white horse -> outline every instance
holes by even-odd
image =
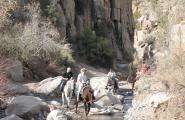
[[[70,81],[69,79],[64,87],[64,90],[62,92],[62,99],[63,105],[67,104],[67,108],[68,108],[73,94],[75,82],[74,79],[70,79]]]

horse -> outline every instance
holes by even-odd
[[[76,112],[77,114],[78,102],[82,101],[84,103],[85,111],[85,115],[87,116],[89,114],[91,106],[91,104],[93,100],[93,91],[90,85],[86,85],[88,86],[83,87],[81,91],[81,97],[80,101],[77,101],[77,94],[76,97]]]
[[[64,106],[66,102],[67,104],[67,108],[69,108],[69,105],[71,100],[73,96],[74,91],[75,81],[72,79],[70,79],[70,81],[69,79],[64,87],[64,89],[61,94],[62,94],[62,100]]]
[[[115,94],[117,92],[118,88],[118,84],[115,78],[111,79],[113,78],[108,78],[108,85],[107,86],[108,92],[112,92],[110,93]]]

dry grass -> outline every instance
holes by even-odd
[[[64,61],[68,63],[73,63],[74,61],[69,50],[64,49],[63,43],[61,42],[65,42],[65,38],[61,38],[60,34],[57,29],[51,22],[51,21],[46,18],[41,17],[41,12],[40,7],[38,3],[33,4],[25,6],[29,11],[31,15],[31,20],[26,22],[27,23],[22,24],[21,21],[18,23],[15,22],[10,20],[13,24],[11,24],[3,26],[4,23],[0,21],[0,24],[2,24],[2,26],[0,26],[0,55],[17,58],[23,61],[29,61],[29,59],[33,56],[37,56],[41,58],[42,59],[49,61],[54,61],[59,62],[60,64],[64,64],[60,62]],[[9,20],[5,20],[5,21],[9,21]]]
[[[0,19],[0,23],[6,23],[7,21],[7,17],[11,16],[10,15],[10,11],[12,11],[16,9],[17,7],[17,0],[1,0],[0,3],[0,17],[1,15]],[[0,28],[1,26],[2,25],[4,24],[0,24]]]
[[[176,49],[173,49],[169,55],[164,59],[160,59],[159,64],[158,62],[157,73],[157,77],[161,80],[166,80],[172,83],[180,84],[185,86],[185,72],[184,74],[185,68],[185,51],[180,47],[176,47]]]
[[[2,106],[6,101],[8,98],[9,97],[13,94],[11,93],[7,90],[8,83],[9,84],[11,82],[7,74],[6,74],[5,70],[8,66],[12,64],[12,61],[9,59],[7,59],[0,57],[0,107],[2,107]]]

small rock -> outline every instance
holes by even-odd
[[[66,113],[62,110],[55,110],[51,111],[48,115],[46,120],[69,120],[70,119],[68,115],[66,115]]]
[[[124,96],[122,95],[116,95],[116,96],[120,101],[122,104],[124,101]]]
[[[53,100],[51,101],[48,102],[48,103],[55,106],[61,106],[61,103],[57,101]]]

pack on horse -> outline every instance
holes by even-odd
[[[107,84],[105,89],[108,89],[108,91],[113,93],[114,95],[116,93],[119,88],[118,84],[116,78],[117,80],[116,75],[116,74],[111,68],[107,75],[108,79]]]
[[[108,80],[107,84],[106,89],[108,89],[108,92],[112,92],[114,95],[116,93],[119,87],[118,86],[118,82],[117,84],[116,78],[108,78]]]
[[[88,114],[89,114],[91,106],[91,104],[93,101],[93,91],[90,85],[87,85],[83,87],[80,93],[80,97],[78,101],[76,98],[76,114],[77,112],[78,104],[81,100],[84,104],[86,117]]]

